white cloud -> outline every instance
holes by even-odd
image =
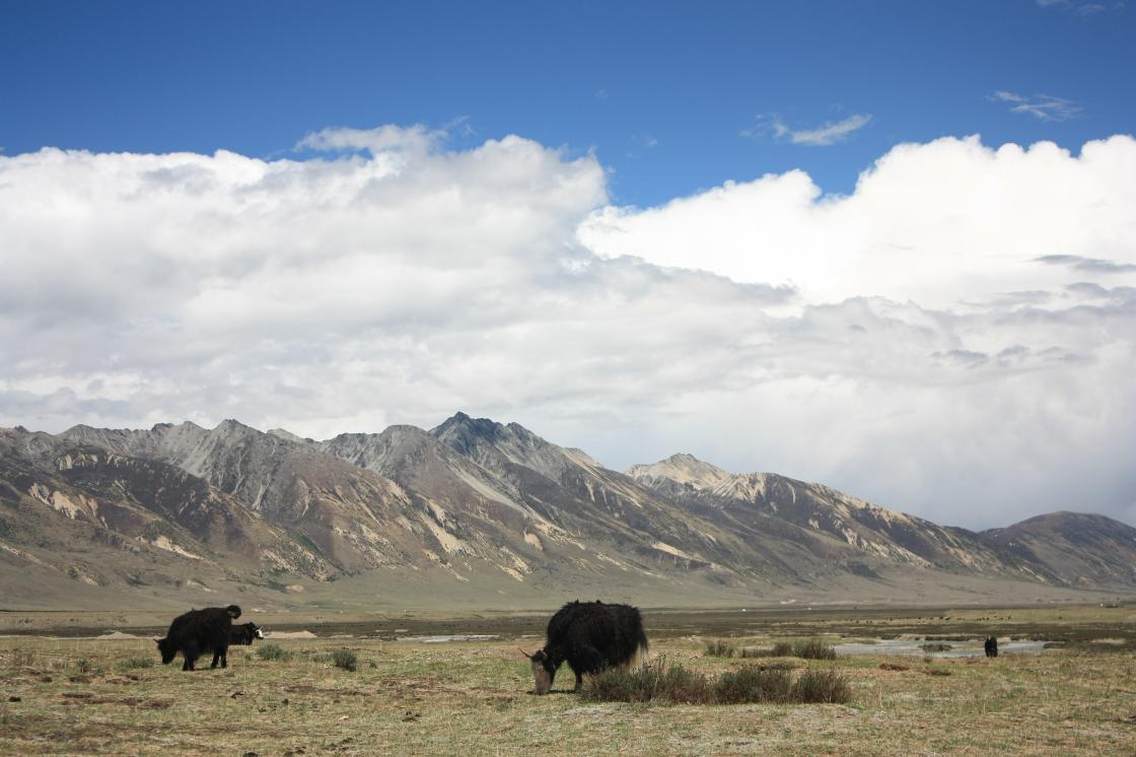
[[[1048,95],[1041,95],[1025,96],[1007,91],[996,91],[989,99],[997,102],[1010,103],[1010,112],[1027,114],[1044,121],[1064,121],[1078,116],[1082,110],[1080,106],[1069,100]]]
[[[1039,6],[1045,8],[1057,8],[1075,13],[1082,16],[1090,16],[1110,10],[1118,10],[1123,8],[1125,4],[1123,0],[1106,3],[1093,0],[1036,0]]]
[[[827,197],[800,171],[727,185],[653,209],[608,208],[604,168],[593,155],[577,159],[514,136],[457,152],[429,128],[329,130],[303,140],[308,149],[335,149],[331,157],[267,162],[231,153],[146,155],[53,150],[0,158],[0,232],[4,278],[0,314],[0,424],[58,429],[76,422],[121,426],[187,418],[210,424],[228,416],[317,436],[402,422],[430,425],[458,409],[515,420],[618,466],[689,449],[737,470],[764,469],[814,479],[950,522],[995,524],[1058,506],[1135,516],[1130,450],[1136,447],[1136,398],[1128,387],[1136,364],[1136,142],[1126,136],[1087,144],[1077,157],[1050,144],[989,149],[974,138],[897,146],[865,173],[849,197]]]
[[[767,134],[779,139],[786,139],[793,144],[812,146],[828,146],[844,141],[853,133],[866,126],[872,119],[871,114],[854,114],[837,122],[827,122],[817,127],[811,128],[793,129],[777,115],[764,115],[757,118],[754,126],[741,132],[741,136],[754,137]]]
[[[1013,289],[1045,289],[1066,280],[1063,268],[1034,262],[1041,256],[1067,254],[1132,264],[1136,237],[1136,141],[1126,136],[1086,144],[1078,157],[1046,141],[1025,149],[1011,143],[994,150],[973,137],[896,146],[860,176],[852,196],[825,196],[804,172],[796,171],[727,184],[656,208],[641,210],[609,207],[598,212],[579,230],[582,243],[602,256],[632,255],[658,265],[702,269],[745,282],[795,285],[810,302],[832,302],[861,295],[875,295],[942,308]]]

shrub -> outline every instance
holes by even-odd
[[[678,665],[667,665],[663,659],[630,670],[610,669],[589,678],[581,693],[582,698],[589,701],[654,702],[677,704],[802,703],[842,703],[850,700],[851,691],[846,677],[835,671],[804,671],[794,682],[790,668],[783,665],[749,665],[714,678]]]
[[[732,658],[737,654],[737,648],[723,640],[714,640],[705,644],[704,656]]]
[[[948,676],[952,675],[952,671],[948,670],[949,669],[931,667],[926,670],[926,674],[934,676]]]
[[[256,653],[261,660],[272,661],[287,661],[291,659],[291,653],[279,645],[274,643],[267,643],[258,647]]]
[[[906,671],[910,670],[910,667],[902,664],[884,662],[879,665],[880,670],[897,671]]]
[[[720,704],[730,704],[764,702],[788,702],[792,688],[792,676],[788,670],[781,668],[764,668],[756,666],[746,666],[738,670],[724,673],[719,677],[714,686],[715,701]]]
[[[779,642],[774,644],[771,650],[771,655],[777,657],[785,657],[793,655],[793,645],[787,642]]]
[[[357,671],[357,657],[353,651],[346,649],[333,651],[331,658],[334,666],[352,672]]]
[[[652,662],[647,662],[634,669],[613,668],[591,677],[582,691],[583,699],[596,701],[645,702],[656,700],[674,703],[704,703],[710,699],[710,687],[705,675],[687,669],[680,665],[667,665],[664,657]]]
[[[807,670],[800,675],[794,683],[790,697],[791,701],[801,703],[847,703],[851,698],[851,690],[848,680],[844,675],[834,670]]]
[[[831,660],[836,659],[836,653],[834,648],[819,639],[811,639],[798,642],[793,646],[793,654],[798,657],[808,659],[814,659]]]
[[[922,650],[927,653],[941,652],[950,651],[954,647],[950,644],[939,642],[935,642],[931,643],[925,643],[920,646]]]
[[[122,670],[129,670],[143,668],[149,668],[154,666],[154,659],[147,657],[130,657],[123,660],[118,663],[118,668]]]

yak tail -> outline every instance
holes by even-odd
[[[644,630],[640,627],[638,634],[637,645],[639,653],[645,654],[649,649],[649,643]]]
[[[242,612],[240,607],[236,605],[230,605],[226,608],[226,612],[234,619],[239,618]]]

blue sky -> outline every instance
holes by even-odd
[[[467,129],[453,130],[457,146],[514,133],[580,154],[592,149],[610,172],[609,189],[619,204],[651,205],[723,182],[803,167],[826,192],[849,192],[858,173],[895,143],[980,133],[987,144],[1050,139],[1075,150],[1088,139],[1131,131],[1136,115],[1132,78],[1136,68],[1136,10],[1117,2],[1011,0],[970,2],[508,3],[18,2],[3,0],[0,28],[0,143],[9,155],[48,145],[102,151],[152,152],[229,150],[260,157],[284,155],[306,134],[328,126],[371,127],[383,123],[445,125],[464,116]],[[804,132],[860,115],[871,119],[836,145],[808,146],[775,134],[774,122]],[[1044,95],[1069,101],[1069,108],[1044,119],[991,98],[999,90],[1032,99]]]

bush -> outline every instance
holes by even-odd
[[[267,643],[258,647],[256,653],[261,660],[272,661],[287,661],[291,659],[291,653],[275,643]]]
[[[148,657],[131,657],[118,662],[118,668],[122,670],[128,670],[153,667],[155,663],[153,659]]]
[[[583,699],[596,701],[645,702],[658,700],[674,703],[699,703],[709,700],[709,685],[705,675],[687,669],[680,665],[667,665],[664,657],[652,662],[647,662],[634,669],[613,668],[590,677],[582,692]]]
[[[787,642],[779,642],[774,644],[771,650],[771,655],[777,657],[784,657],[793,656],[793,645]]]
[[[931,667],[926,670],[926,674],[934,676],[952,676],[952,671],[947,669]]]
[[[731,704],[765,702],[784,702],[789,700],[793,685],[791,673],[785,669],[748,666],[735,671],[723,673],[718,679],[714,687],[715,701],[720,704]]]
[[[806,703],[848,702],[852,694],[846,677],[835,671],[804,671],[794,682],[791,669],[783,665],[749,665],[714,678],[678,665],[668,665],[661,659],[631,670],[609,669],[588,679],[581,693],[582,698],[589,701],[654,702],[674,704]]]
[[[331,658],[334,665],[339,668],[352,672],[357,671],[357,658],[354,652],[347,649],[343,649],[333,652]]]
[[[793,655],[801,658],[810,659],[832,660],[836,659],[836,653],[834,648],[819,639],[812,639],[798,642],[793,647]]]
[[[954,647],[950,644],[939,642],[935,642],[931,643],[925,643],[921,645],[921,649],[926,653],[930,653],[950,651]]]
[[[723,640],[714,640],[705,644],[704,656],[732,658],[737,654],[737,648]]]
[[[793,685],[790,697],[792,702],[805,703],[847,703],[851,698],[851,689],[847,679],[844,675],[834,670],[807,670],[801,674]]]

